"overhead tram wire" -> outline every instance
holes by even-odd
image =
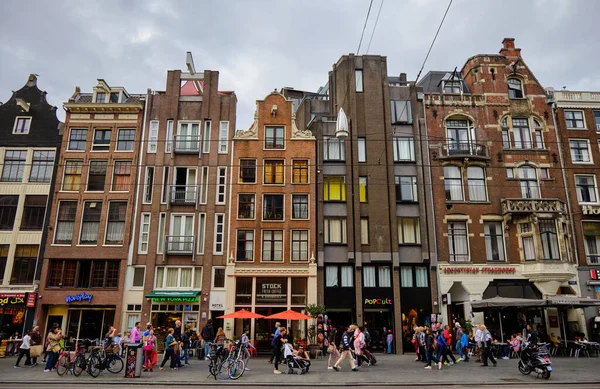
[[[373,29],[371,35],[368,46],[366,52],[367,55],[369,52],[373,37],[377,26],[380,15],[382,10],[383,4],[385,0],[381,0],[381,2],[377,16]]]
[[[373,0],[371,0],[365,20],[358,47],[356,54],[358,56],[360,52],[360,50],[362,43],[367,24],[370,14],[373,2]]]

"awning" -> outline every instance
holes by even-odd
[[[546,301],[548,306],[555,307],[572,307],[576,308],[581,307],[600,306],[600,300],[596,299],[581,297],[562,295],[555,295],[557,296],[548,297]]]
[[[473,310],[474,311],[481,311],[487,308],[494,308],[517,307],[537,307],[546,305],[546,300],[538,299],[507,298],[505,297],[495,297],[476,301],[469,302]]]
[[[151,298],[153,302],[191,303],[199,301],[198,296],[200,293],[200,291],[162,291],[164,290],[156,291],[156,290],[151,292],[144,297]]]

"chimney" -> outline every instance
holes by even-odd
[[[503,42],[503,47],[500,51],[500,54],[509,57],[519,57],[521,56],[520,51],[521,53],[521,48],[515,48],[515,39],[513,38],[504,38]]]
[[[34,74],[30,74],[26,85],[30,87],[35,86],[37,86],[37,76]]]
[[[407,74],[405,73],[400,73],[400,77],[399,75],[400,80],[400,84],[402,85],[406,85],[407,83]]]

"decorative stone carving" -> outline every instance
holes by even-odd
[[[258,113],[256,109],[254,116],[254,121],[252,127],[251,127],[247,130],[237,131],[234,137],[234,139],[258,139]]]
[[[552,199],[553,200],[531,199],[503,199],[501,203],[502,211],[503,214],[536,213],[566,213],[566,208],[564,203],[560,200]]]
[[[294,139],[315,139],[315,138],[310,130],[306,129],[302,130],[298,129],[297,125],[296,124],[296,117],[295,113],[292,113],[292,133],[291,138]]]

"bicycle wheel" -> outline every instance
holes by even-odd
[[[218,377],[222,380],[226,380],[230,378],[232,378],[231,377],[235,371],[236,367],[236,361],[232,359],[227,359],[221,363],[218,368]]]
[[[85,370],[87,365],[86,360],[84,355],[80,354],[75,358],[75,359],[73,367],[73,374],[78,377],[79,377],[84,370]]]
[[[217,366],[216,361],[215,361],[211,359],[209,366],[209,373],[214,377],[215,381],[217,377]]]
[[[124,366],[123,360],[117,355],[115,355],[107,358],[105,364],[106,362],[106,369],[110,372],[114,374],[117,374],[121,372]]]
[[[70,359],[68,354],[61,354],[58,360],[56,367],[57,373],[59,376],[63,376],[66,374],[70,367]]]
[[[230,378],[233,380],[236,380],[242,376],[245,370],[245,364],[244,360],[240,359],[239,358],[236,362],[235,369],[233,373]]]
[[[101,370],[100,367],[102,362],[100,357],[97,355],[91,355],[88,360],[87,363],[87,371],[89,375],[95,378],[99,376]]]

